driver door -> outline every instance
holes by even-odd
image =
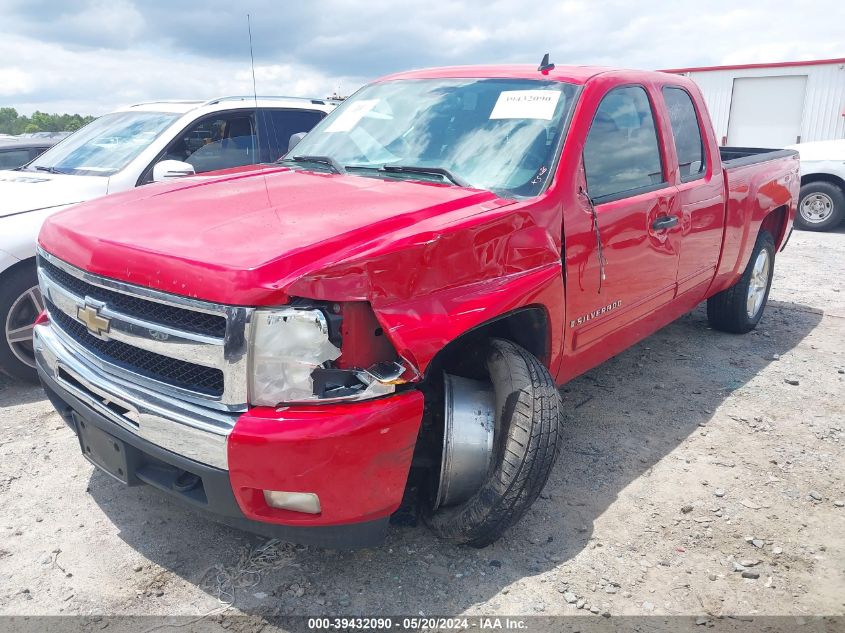
[[[652,100],[645,86],[629,85],[611,89],[600,100],[584,145],[579,199],[581,208],[571,211],[566,219],[567,319],[567,347],[589,367],[605,360],[653,331],[650,317],[675,298],[679,251],[679,214],[676,188],[668,182]]]
[[[154,165],[163,160],[174,160],[187,163],[193,166],[196,173],[202,173],[252,164],[258,161],[256,137],[255,112],[251,109],[222,112],[204,117],[196,121],[181,132],[145,172],[140,184],[152,182]]]

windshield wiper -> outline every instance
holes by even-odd
[[[311,155],[298,155],[291,158],[285,158],[278,162],[311,163],[324,165],[330,168],[334,173],[339,174],[345,173],[345,169],[331,157],[327,156]]]
[[[462,187],[471,188],[470,184],[447,169],[440,167],[414,166],[393,165],[384,165],[380,170],[389,173],[402,173],[426,175],[435,175],[449,181],[455,185]]]
[[[55,167],[49,166],[36,165],[32,167],[38,171],[48,172],[54,174],[67,174],[67,172],[59,169]]]

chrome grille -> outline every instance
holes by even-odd
[[[47,304],[51,319],[62,331],[83,347],[95,353],[103,360],[136,372],[148,378],[170,384],[176,387],[200,392],[213,396],[221,396],[223,392],[223,374],[221,370],[207,367],[160,355],[114,340],[102,340],[90,334],[84,325],[59,310],[49,300]]]
[[[56,282],[66,289],[81,297],[87,296],[108,304],[115,309],[132,316],[188,331],[222,338],[225,334],[226,324],[225,317],[196,311],[146,300],[130,295],[110,290],[87,282],[71,274],[44,259],[41,264],[44,271]]]
[[[39,281],[49,315],[57,333],[83,357],[93,362],[104,372],[155,391],[190,402],[228,411],[245,410],[247,403],[247,346],[252,309],[211,303],[170,294],[94,275],[70,265],[39,248],[38,257]],[[98,318],[109,323],[105,329],[90,330],[84,318],[87,310],[95,311]]]

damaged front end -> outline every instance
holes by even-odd
[[[294,301],[291,305],[272,309],[258,309],[253,314],[250,362],[250,403],[256,406],[366,400],[395,393],[396,386],[406,382],[405,374],[413,374],[402,362],[366,302],[335,303],[331,302]]]

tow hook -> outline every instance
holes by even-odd
[[[195,488],[200,482],[200,477],[187,471],[183,471],[175,478],[173,485],[173,489],[178,492],[187,492]]]

